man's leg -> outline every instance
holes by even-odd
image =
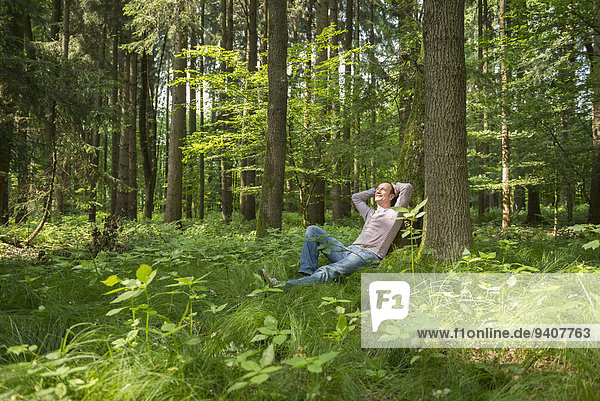
[[[309,275],[313,274],[318,268],[318,259],[320,250],[331,262],[337,262],[348,255],[348,250],[341,242],[330,236],[321,228],[317,226],[311,225],[306,230],[300,258],[299,269],[299,273],[303,273]]]
[[[284,290],[294,285],[310,285],[328,282],[336,279],[342,276],[346,276],[363,267],[370,266],[374,266],[380,262],[379,257],[373,253],[356,246],[350,246],[346,257],[331,264],[323,266],[317,269],[310,276],[291,280],[285,282]]]

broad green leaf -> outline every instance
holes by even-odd
[[[137,289],[132,291],[127,291],[118,296],[117,298],[110,302],[113,303],[117,303],[122,302],[131,298],[133,298],[139,295],[143,292],[141,289]]]
[[[337,322],[336,328],[338,331],[342,331],[347,327],[347,323],[346,318],[344,314],[340,314]]]
[[[323,364],[336,357],[339,353],[340,352],[333,351],[335,352],[331,352],[320,355],[317,357],[320,364]]]
[[[136,329],[129,331],[126,337],[127,342],[128,341],[132,341],[138,334],[139,330]]]
[[[260,384],[264,382],[269,379],[269,376],[270,375],[262,373],[264,374],[259,374],[255,376],[250,379],[250,382],[254,384]]]
[[[318,373],[322,372],[322,366],[319,364],[311,364],[307,365],[307,370],[314,373]]]
[[[266,327],[259,327],[258,330],[261,334],[270,335],[274,335],[278,332],[274,330]]]
[[[594,240],[583,245],[583,248],[586,249],[590,249],[594,250],[600,247],[600,240]]]
[[[293,358],[283,361],[283,363],[290,365],[294,367],[298,367],[303,366],[307,364],[307,362],[306,358],[293,357]]]
[[[270,344],[263,352],[262,356],[260,360],[260,365],[261,367],[265,367],[272,364],[275,354],[274,349],[274,345]]]
[[[152,273],[152,269],[149,265],[143,264],[137,269],[136,274],[136,276],[139,281],[143,283],[147,283],[148,282],[150,278],[150,274]]]
[[[249,384],[246,382],[237,382],[230,387],[229,387],[227,391],[229,392],[231,391],[235,391],[242,388],[246,387]]]
[[[244,360],[240,365],[242,369],[249,371],[259,371],[260,369],[260,367],[256,362],[252,361]]]
[[[173,323],[164,322],[162,326],[161,325],[161,330],[164,332],[170,332],[176,329],[177,327],[177,325]]]
[[[261,371],[261,373],[270,373],[281,369],[283,367],[279,366],[270,366],[263,368]]]
[[[274,344],[279,345],[283,344],[287,338],[288,337],[284,334],[280,334],[273,337],[273,340],[272,340]]]
[[[251,342],[263,341],[264,340],[268,338],[268,336],[260,334],[256,334],[251,340]]]
[[[116,284],[122,281],[115,275],[111,275],[105,280],[100,282],[107,286],[111,287]]]
[[[106,313],[106,316],[110,316],[114,315],[118,313],[124,309],[126,309],[126,307],[120,307],[122,308],[118,308],[112,309]]]
[[[65,384],[61,382],[62,383],[58,383],[55,388],[55,393],[58,397],[63,398],[67,393],[67,388]]]

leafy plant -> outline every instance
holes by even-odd
[[[403,219],[409,223],[408,227],[402,232],[402,238],[410,237],[411,262],[411,269],[414,274],[415,254],[415,246],[416,241],[422,238],[423,230],[416,228],[416,223],[417,219],[421,218],[425,215],[426,211],[421,211],[427,203],[427,198],[412,209],[408,209],[403,207],[393,207],[392,209],[403,214],[404,215],[398,219]]]
[[[295,368],[304,368],[308,371],[314,373],[321,373],[323,370],[323,365],[336,357],[340,353],[336,351],[322,354],[317,356],[311,357],[305,357],[295,356],[292,358],[282,362]]]
[[[278,329],[278,323],[277,319],[269,315],[264,318],[264,324],[257,329],[260,334],[255,335],[250,342],[264,341],[265,340],[271,339],[272,343],[277,345],[281,345],[285,342],[287,338],[292,332],[288,329],[284,329],[282,330]]]
[[[136,279],[120,280],[117,275],[112,275],[102,282],[104,285],[111,287],[120,283],[122,287],[106,292],[105,295],[121,292],[111,303],[120,303],[129,301],[130,305],[110,310],[105,315],[110,316],[115,315],[125,309],[129,309],[133,315],[130,321],[132,329],[127,335],[125,340],[121,339],[113,343],[118,347],[132,342],[137,335],[139,331],[137,327],[140,319],[136,319],[136,312],[140,311],[145,314],[145,338],[147,343],[150,329],[149,324],[150,316],[158,313],[149,307],[150,299],[147,288],[156,275],[157,269],[153,270],[149,265],[143,264],[136,270]],[[134,299],[141,294],[145,294],[146,303],[135,304]]]

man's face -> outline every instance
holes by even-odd
[[[392,185],[386,182],[381,184],[376,188],[375,197],[375,201],[380,205],[384,207],[389,207],[391,201],[394,197],[394,193],[392,191]]]

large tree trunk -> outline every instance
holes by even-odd
[[[307,209],[307,220],[309,224],[324,224],[325,220],[325,179],[318,175],[311,178],[314,183]],[[329,0],[317,0],[316,5],[316,36],[321,35],[328,25],[328,20]],[[323,139],[321,134],[316,133],[314,142],[315,150],[312,159],[312,168],[316,169],[321,162],[318,151],[323,145]],[[327,102],[326,97],[315,95],[315,101],[318,105],[317,118],[318,125],[322,123],[327,107]],[[327,60],[327,46],[322,46],[317,52],[315,63],[315,70],[318,71]]]
[[[258,223],[257,235],[264,236],[267,228],[281,228],[281,222],[285,167],[286,141],[287,91],[286,56],[287,48],[287,0],[269,0],[269,18],[278,23],[269,25],[268,78],[269,84],[266,147],[262,185],[260,213]]]
[[[469,213],[469,199],[466,152],[467,145],[466,126],[466,72],[464,50],[464,0],[449,0],[442,2],[431,0],[424,0],[423,37],[425,61],[425,69],[426,117],[424,139],[425,161],[425,190],[428,200],[423,247],[436,250],[436,257],[445,260],[454,260],[460,257],[464,248],[471,244],[471,225]]]
[[[248,38],[248,54],[247,67],[249,72],[255,72],[257,68],[257,47],[258,43],[257,24],[257,0],[249,0]],[[246,157],[242,159],[242,169],[240,178],[242,190],[246,187],[251,187],[255,186],[256,176],[256,172],[253,168],[255,164],[254,157]],[[245,220],[253,220],[256,216],[256,203],[255,196],[251,194],[246,194],[242,192],[240,196],[240,212]]]
[[[168,223],[180,221],[182,217],[182,153],[183,139],[185,135],[186,125],[186,85],[180,83],[172,89],[172,118],[168,158],[167,196],[165,210],[165,222]],[[185,78],[186,59],[182,57],[174,57],[173,61],[174,77],[174,82]],[[186,33],[180,28],[176,31],[175,42],[175,53],[180,55],[186,48]]]
[[[600,35],[596,30],[594,36],[593,55],[591,72],[593,97],[592,98],[593,106],[592,129],[592,174],[589,213],[589,222],[593,224],[600,224]],[[595,3],[595,12],[594,17],[596,27],[600,27],[600,5]]]

